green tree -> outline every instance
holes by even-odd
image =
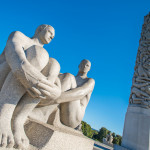
[[[92,139],[97,140],[98,132],[99,131],[93,130],[93,135]]]
[[[92,130],[93,134],[93,136],[98,134],[98,131],[94,130]]]
[[[112,134],[113,138],[117,135],[113,132]]]
[[[121,145],[122,141],[122,137],[120,135],[116,135],[116,136],[119,140],[119,145]]]
[[[82,128],[81,128],[84,135],[90,138],[92,138],[94,133],[93,132],[93,131],[90,125],[83,121],[82,122]]]
[[[84,135],[88,137],[98,141],[103,142],[103,138],[106,138],[107,134],[111,133],[111,131],[110,131],[104,127],[103,127],[97,132],[96,130],[92,130],[91,126],[85,122],[83,120],[82,122],[82,131]],[[119,135],[117,135],[113,132],[112,134],[113,138],[113,144],[116,144],[121,145],[122,139],[123,138]]]
[[[103,142],[103,138],[106,138],[107,133],[108,135],[109,130],[108,130],[104,127],[102,127],[99,131],[98,133],[94,138],[101,142]]]
[[[118,144],[119,146],[119,139],[116,137],[114,137],[113,142],[113,144]]]
[[[116,135],[113,140],[113,144],[116,144],[121,145],[122,139],[123,138],[119,135]]]

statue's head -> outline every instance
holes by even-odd
[[[53,27],[49,25],[43,24],[39,26],[38,27],[35,32],[34,37],[38,38],[42,43],[42,44],[46,44],[50,43],[52,39],[53,39],[55,35],[55,31]]]
[[[80,62],[79,67],[79,72],[87,73],[90,69],[91,67],[91,62],[89,60],[85,59],[84,59]]]

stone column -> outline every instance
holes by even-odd
[[[129,104],[126,115],[125,119],[123,135],[122,142],[122,150],[124,146],[124,148],[134,150],[150,150],[150,12],[148,15],[144,17],[144,23],[142,27],[141,38],[139,42],[139,46],[136,61],[132,83],[131,92],[129,100]]]
[[[139,42],[139,46],[137,55],[136,62],[134,70],[134,73],[132,81],[131,94],[129,100],[129,104],[134,104],[144,108],[150,108],[150,12],[148,15],[144,17],[144,23],[142,27],[141,38]]]

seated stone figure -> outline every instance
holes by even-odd
[[[38,105],[32,112],[29,116],[30,118],[34,119],[39,120],[45,123],[51,123],[48,119],[51,114],[55,111],[59,110],[60,112],[60,118],[61,123],[67,126],[72,128],[76,128],[81,122],[84,116],[85,112],[85,110],[90,99],[95,83],[94,79],[90,78],[87,77],[87,74],[91,67],[91,65],[90,61],[83,59],[85,60],[82,60],[79,66],[79,71],[76,77],[69,73],[61,74],[59,76],[61,83],[61,87],[62,93],[60,97],[54,101],[49,101],[50,103],[44,102],[46,101],[41,101]],[[59,108],[57,110],[57,108],[59,104]],[[58,122],[56,124],[58,127]]]
[[[95,84],[94,80],[87,77],[87,74],[91,66],[91,64],[88,60],[84,60],[80,63],[78,75],[75,77],[72,75],[67,73],[65,74],[60,74],[58,79],[60,68],[59,63],[54,59],[49,57],[47,51],[43,48],[44,44],[48,44],[54,36],[54,30],[52,26],[46,25],[40,25],[37,29],[33,38],[29,38],[22,33],[17,31],[12,33],[9,37],[5,48],[0,58],[0,72],[2,76],[0,78],[0,143],[1,146],[10,148],[14,146],[14,142],[17,149],[28,149],[29,141],[24,131],[24,124],[28,117],[36,119],[46,122],[49,120],[51,114],[56,111],[59,112],[60,110],[60,121],[66,126],[74,128],[78,126],[81,122],[83,118],[85,111],[86,107],[88,103]]]
[[[79,66],[79,70],[77,75],[75,78],[73,75],[69,74],[70,84],[70,88],[71,90],[66,89],[64,85],[68,83],[63,83],[65,82],[61,80],[62,85],[62,89],[63,93],[61,95],[56,101],[57,103],[61,103],[60,106],[60,119],[63,124],[70,127],[75,128],[80,124],[84,116],[85,112],[85,110],[90,99],[95,83],[94,79],[90,78],[87,77],[87,74],[91,67],[91,65],[90,61],[83,59],[85,60],[82,60]],[[65,91],[67,92],[64,92]]]
[[[28,115],[40,101],[48,99],[55,100],[60,96],[61,92],[60,84],[58,76],[60,69],[60,65],[55,59],[49,58],[47,51],[43,48],[44,44],[48,44],[54,37],[54,27],[47,25],[40,25],[37,29],[33,38],[29,38],[22,33],[18,31],[11,33],[6,44],[6,46],[3,52],[0,56],[0,72],[1,76],[0,77],[0,144],[2,147],[6,147],[10,148],[14,146],[14,138],[16,144],[19,149],[23,149],[23,145],[29,145],[28,141],[25,136],[22,122],[18,124],[19,117],[15,117],[18,119],[14,119],[13,124],[12,123],[14,135],[13,137],[11,126],[11,122],[13,113],[16,106],[21,99],[25,99],[23,106],[28,110],[22,119],[22,121],[26,119]],[[26,103],[31,103],[27,106]],[[19,115],[22,116],[22,114]]]
[[[28,116],[29,116],[29,118],[35,119],[44,123],[48,123],[61,128],[64,128],[63,124],[64,125],[68,127],[75,128],[80,124],[84,116],[85,110],[88,103],[90,99],[91,94],[93,90],[95,82],[93,79],[87,77],[87,74],[90,69],[91,65],[91,63],[87,60],[82,60],[79,66],[79,71],[77,76],[75,77],[69,73],[61,74],[60,73],[59,78],[61,82],[61,89],[62,93],[60,97],[54,100],[53,99],[49,100],[49,99],[41,101],[37,98],[38,99],[35,99],[26,95],[24,95],[18,104],[16,108],[14,113],[13,122],[15,129],[14,134],[17,139],[16,141],[20,148],[28,148],[29,142],[24,130],[23,126]],[[57,120],[54,124],[53,122],[52,124],[50,116],[54,113],[59,113],[55,119]]]

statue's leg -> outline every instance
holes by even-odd
[[[18,104],[14,112],[14,114],[12,122],[13,129],[14,135],[15,143],[17,147],[18,148],[23,149],[27,149],[29,145],[29,141],[25,133],[24,128],[24,124],[27,118],[32,111],[37,105],[40,101],[40,99],[38,98],[33,98],[27,93],[25,93],[25,94],[21,99]],[[31,55],[34,52],[29,53],[31,52],[29,50],[28,55],[30,56],[30,60],[29,60],[27,56],[27,58],[31,64],[32,65],[37,69],[40,71],[42,71],[43,67],[45,67],[46,66],[42,66],[42,68],[38,68],[41,66],[37,65],[36,67],[36,64],[48,64],[48,62],[42,62],[45,61],[42,57],[43,52],[41,51],[37,51],[33,56]],[[38,58],[36,55],[38,52]],[[41,52],[41,56],[39,53]],[[33,61],[30,61],[31,59]]]
[[[76,87],[76,85],[77,87],[75,78],[72,74],[68,73],[63,73],[65,74],[61,74],[60,73],[59,78],[61,82],[61,88],[62,92],[63,92]],[[62,113],[61,108],[60,110],[61,106],[61,103],[59,108],[58,106],[57,109],[57,110],[50,113],[49,114],[48,122],[47,123],[55,126],[61,128],[65,128],[66,130],[66,126],[61,123],[60,120],[60,113]],[[49,109],[46,110],[49,111]],[[68,117],[67,115],[66,117]]]
[[[72,74],[68,73],[64,73],[66,74],[60,74],[59,77],[60,78],[62,91],[64,92],[66,91],[77,87],[76,79],[75,78]],[[59,123],[61,123],[61,122],[64,123],[62,120],[62,117],[66,119],[70,118],[69,117],[69,114],[65,112],[69,110],[66,110],[67,106],[66,108],[66,103],[60,103],[60,115],[58,116],[57,114],[57,118],[58,117],[60,117],[54,120],[58,120],[58,123],[60,128],[64,128],[64,125]],[[62,121],[60,122],[59,120],[60,120]]]
[[[26,149],[29,145],[29,141],[25,133],[24,128],[24,124],[27,118],[32,111],[40,101],[40,99],[38,98],[33,98],[28,94],[26,93],[19,102],[14,112],[13,120],[12,123],[14,136],[16,147],[19,149]]]
[[[78,99],[75,101],[65,103],[61,103],[60,106],[61,110],[60,108],[60,116],[61,122],[67,126],[72,127],[72,128],[76,127],[81,123],[82,117],[84,113],[82,110],[83,110],[81,105],[80,104],[80,99]],[[64,81],[60,83],[64,84],[63,85],[64,91],[66,91],[70,89],[76,88],[77,86],[76,80],[75,77],[70,74],[66,74],[66,76],[65,74],[61,81]],[[69,84],[70,86],[70,88],[65,85],[68,85]],[[65,88],[67,87],[68,89]]]
[[[12,147],[14,145],[13,134],[12,136],[11,125],[11,120],[13,112],[18,102],[23,95],[26,91],[25,89],[19,81],[13,76],[12,72],[10,72],[7,77],[4,83],[0,93],[0,143],[2,147]]]
[[[53,105],[43,106],[45,107],[41,106],[43,107],[38,107],[34,108],[32,112],[29,114],[29,118],[32,119],[40,121],[44,123],[47,123],[48,120],[50,115],[55,111],[56,111],[57,107],[59,104],[51,104]]]
[[[60,74],[59,76],[61,83],[62,92],[66,91],[70,89],[76,88],[77,86],[75,78],[72,74],[68,73],[63,73],[65,74]]]

